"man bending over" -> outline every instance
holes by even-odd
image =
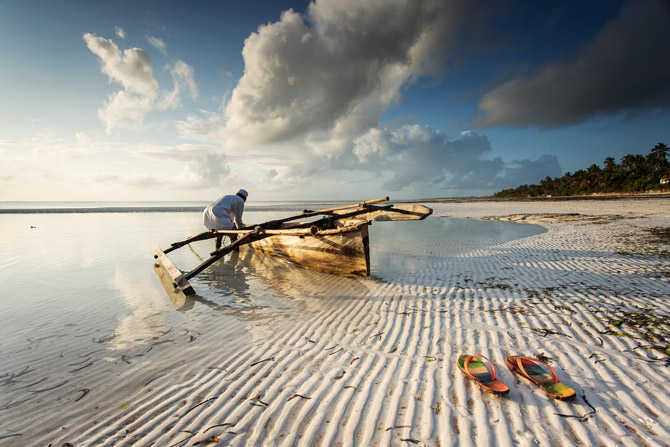
[[[203,223],[206,228],[212,230],[226,230],[239,229],[243,227],[242,217],[246,200],[248,195],[247,190],[241,189],[234,195],[225,195],[208,206],[203,213]],[[216,236],[216,250],[220,249],[223,235]],[[232,244],[237,238],[236,234],[229,235]]]

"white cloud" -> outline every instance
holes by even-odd
[[[116,36],[120,39],[125,39],[126,33],[125,35],[125,30],[121,27],[115,26],[115,32]]]
[[[91,141],[90,137],[85,133],[83,132],[77,132],[75,135],[76,140],[78,144],[82,146],[85,145],[90,145]]]
[[[146,36],[147,41],[154,47],[164,54],[168,54],[167,53],[166,45],[162,39],[152,36],[147,35],[149,36]]]
[[[98,114],[102,121],[106,123],[107,133],[116,127],[137,128],[143,125],[145,117],[150,111],[171,109],[180,106],[181,91],[186,88],[193,99],[197,98],[198,90],[194,78],[194,69],[179,59],[172,65],[166,67],[171,72],[173,83],[172,91],[161,91],[157,82],[153,75],[153,67],[149,57],[141,48],[131,48],[121,51],[117,45],[111,40],[96,36],[90,33],[85,33],[83,37],[89,49],[99,57],[102,72],[106,74],[110,82],[118,82],[124,88],[110,94],[103,108],[99,110]]]
[[[230,157],[222,153],[219,146],[199,144],[160,145],[152,144],[131,144],[106,140],[103,135],[79,132],[65,138],[46,133],[18,140],[0,140],[0,156],[3,160],[0,169],[0,200],[159,200],[168,190],[172,198],[191,199],[215,195],[234,177],[229,166]]]
[[[472,188],[493,190],[514,185],[511,175],[525,165],[537,167],[538,180],[548,175],[561,175],[556,157],[515,161],[512,165],[492,156],[491,144],[485,136],[467,132],[453,140],[440,131],[423,126],[384,127],[379,120],[390,107],[402,100],[403,89],[423,78],[440,72],[447,57],[455,57],[480,45],[489,9],[480,9],[480,4],[455,0],[367,0],[319,0],[310,4],[304,15],[286,10],[277,22],[261,26],[247,38],[242,52],[245,64],[244,74],[220,110],[200,112],[177,123],[183,137],[221,144],[222,150],[206,146],[193,152],[182,148],[161,153],[161,160],[180,160],[180,170],[173,174],[174,184],[187,191],[233,183],[250,185],[262,183],[264,191],[293,192],[302,195],[333,190],[333,185],[353,191],[352,179],[377,188],[419,195],[417,191],[448,190],[457,195]],[[110,96],[100,114],[109,128],[140,126],[149,111],[179,107],[185,93],[195,99],[199,95],[192,68],[180,60],[168,66],[173,85],[171,91],[160,90],[153,76],[150,58],[141,49],[120,50],[112,41],[85,34],[90,49],[101,58],[102,71],[124,87]],[[138,185],[158,185],[160,179],[137,172],[131,177],[124,175],[117,182]],[[150,42],[160,50],[165,42]],[[142,156],[154,156],[161,151],[153,151]]]
[[[170,69],[172,76],[175,85],[186,87],[194,101],[198,96],[198,89],[194,79],[194,69],[190,66],[179,59]]]
[[[191,190],[223,185],[230,175],[231,171],[228,165],[228,156],[220,151],[219,147],[208,145],[181,144],[176,146],[167,146],[145,145],[135,149],[134,154],[141,157],[151,159],[157,162],[178,164],[182,167],[180,172],[168,181],[164,178],[154,178],[156,182],[165,184],[169,183],[169,189],[187,189]],[[145,178],[144,182],[150,182]]]
[[[158,84],[153,76],[151,60],[145,52],[138,48],[131,48],[121,51],[112,40],[99,37],[86,32],[83,37],[89,49],[100,58],[101,70],[108,76],[109,80],[121,83],[126,90],[135,94],[145,96],[151,99],[155,98],[158,90]]]
[[[173,82],[173,90],[165,95],[160,104],[160,108],[177,108],[180,104],[181,93],[183,89],[187,90],[194,101],[198,96],[198,89],[194,79],[194,69],[179,59],[173,66],[167,65],[165,68],[170,71]]]
[[[101,120],[107,124],[107,132],[111,131],[114,127],[139,128],[143,124],[145,115],[154,108],[154,101],[151,97],[134,95],[124,90],[109,94],[108,100],[105,104],[105,107],[98,111],[98,115]]]
[[[199,133],[236,145],[271,144],[299,137],[308,144],[303,149],[328,157],[336,157],[348,150],[353,139],[375,126],[386,109],[400,99],[402,86],[433,69],[436,61],[443,57],[439,43],[448,29],[449,17],[445,2],[439,0],[365,1],[346,0],[342,1],[321,1],[310,4],[304,17],[291,10],[284,12],[278,22],[262,26],[248,37],[243,48],[245,71],[219,120],[206,117],[204,123],[193,116],[180,126],[188,136]]]
[[[380,118],[390,107],[402,100],[403,89],[424,76],[436,74],[443,68],[446,56],[458,57],[460,51],[471,51],[484,41],[489,10],[473,3],[446,0],[403,0],[393,1],[321,0],[310,4],[304,16],[289,9],[282,14],[279,21],[262,26],[248,37],[243,48],[245,72],[220,112],[204,111],[198,116],[191,115],[177,125],[183,137],[220,142],[227,151],[247,151],[254,159],[259,172],[268,172],[266,188],[294,187],[297,183],[309,184],[334,172],[340,177],[356,172],[364,179],[374,178],[386,188],[397,191],[420,187],[493,188],[510,180],[506,175],[510,168],[500,159],[486,159],[492,150],[486,137],[468,133],[451,142],[440,132],[426,127],[408,126],[394,130],[380,126]],[[559,173],[554,157],[540,167],[543,172]]]
[[[207,152],[200,152],[187,162],[180,174],[176,178],[177,183],[181,185],[185,188],[196,189],[219,185],[224,185],[224,181],[230,174],[230,170],[227,164],[227,157],[219,151],[209,151]]]
[[[366,163],[378,158],[383,158],[389,155],[391,151],[391,144],[388,131],[382,129],[374,128],[368,132],[355,140],[353,143],[353,152],[354,154],[360,162]]]
[[[219,132],[221,128],[225,127],[226,120],[220,113],[201,110],[198,116],[187,116],[186,119],[177,123],[177,127],[181,135],[185,138],[190,140],[209,141],[216,141],[220,140],[219,136]]]
[[[322,0],[310,4],[304,16],[291,10],[284,12],[278,22],[262,26],[246,39],[243,51],[245,71],[221,112],[202,112],[200,117],[190,116],[177,125],[183,136],[219,142],[230,151],[235,148],[252,152],[259,172],[267,172],[265,188],[292,188],[299,184],[316,184],[354,178],[372,179],[387,191],[426,191],[438,188],[460,194],[472,188],[489,191],[513,185],[515,179],[509,174],[524,163],[534,163],[540,179],[548,175],[561,175],[556,157],[520,161],[508,166],[501,158],[489,158],[493,150],[486,136],[467,133],[452,141],[442,132],[424,126],[406,126],[393,130],[380,125],[380,117],[402,98],[402,89],[423,76],[437,73],[444,65],[445,57],[474,49],[486,32],[487,8],[480,13],[477,4],[439,0],[358,1],[354,0]]]

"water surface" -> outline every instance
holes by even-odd
[[[189,332],[214,322],[243,328],[236,332],[240,337],[249,336],[249,327],[255,334],[270,334],[277,319],[294,318],[296,314],[322,308],[324,299],[364,297],[375,281],[387,281],[426,268],[440,259],[542,232],[542,228],[506,223],[432,217],[420,222],[374,222],[370,229],[372,277],[364,280],[336,277],[308,270],[290,263],[256,255],[250,250],[243,250],[218,262],[191,281],[199,295],[185,302],[173,303],[167,296],[153,270],[153,246],[169,247],[170,243],[204,231],[199,212],[91,212],[73,213],[0,214],[1,250],[0,269],[4,289],[0,299],[0,354],[5,362],[67,349],[76,338],[90,340],[109,350],[123,350],[146,344],[159,335],[176,328]],[[213,247],[212,240],[199,242],[172,252],[169,257],[183,270],[190,270],[207,258]],[[249,209],[245,214],[245,223],[259,223],[287,216],[286,207],[301,211],[305,203],[280,205],[274,204],[262,210]]]

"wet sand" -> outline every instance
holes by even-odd
[[[431,203],[435,215],[476,219],[495,219],[541,224],[548,232],[451,256],[434,257],[421,271],[408,271],[390,281],[344,279],[298,269],[278,268],[243,250],[238,256],[253,256],[259,284],[243,281],[249,270],[232,275],[225,265],[216,265],[211,274],[221,276],[239,296],[226,297],[229,317],[202,311],[221,305],[215,298],[175,303],[176,315],[152,321],[157,309],[172,305],[153,285],[126,281],[121,273],[117,279],[133,312],[112,331],[65,325],[43,337],[17,342],[4,349],[0,381],[0,445],[60,445],[67,441],[76,446],[188,446],[217,436],[219,445],[244,446],[500,445],[547,446],[599,445],[670,446],[670,355],[666,352],[670,322],[670,258],[661,254],[670,247],[653,241],[647,230],[670,225],[670,209],[666,199],[638,201]],[[560,380],[578,392],[574,401],[558,402],[503,366],[506,354],[548,357]],[[499,379],[512,389],[506,397],[496,397],[483,393],[457,369],[456,358],[461,354],[483,354],[496,364]],[[266,319],[262,302],[252,309],[243,302],[260,293],[283,303]],[[134,297],[141,288],[150,288],[140,303]]]

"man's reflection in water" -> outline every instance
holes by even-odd
[[[196,290],[202,290],[207,299],[200,295],[186,296],[180,293],[170,293],[170,299],[175,309],[181,311],[188,311],[194,307],[194,303],[198,302],[218,311],[229,311],[244,307],[248,308],[253,306],[246,277],[245,267],[240,261],[240,252],[232,252],[198,275]]]

